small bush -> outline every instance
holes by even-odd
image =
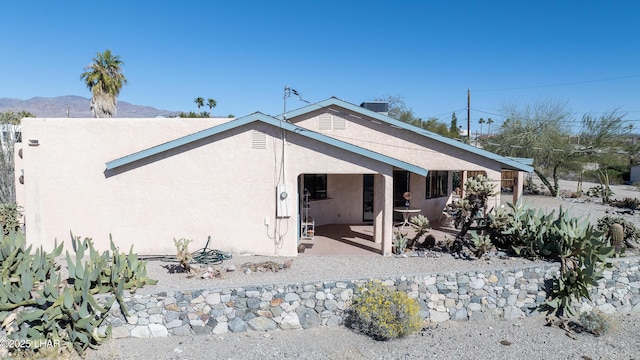
[[[388,340],[405,336],[419,330],[421,326],[421,320],[419,314],[419,305],[416,299],[409,298],[405,292],[393,291],[379,283],[369,282],[357,290],[354,301],[347,314],[346,325],[354,330],[372,337],[377,340]]]
[[[21,207],[13,203],[6,204],[0,204],[0,224],[2,225],[3,235],[8,235],[12,231],[18,231],[21,225],[20,220],[22,216],[23,212]]]
[[[584,331],[588,332],[596,336],[601,336],[607,333],[612,329],[613,321],[611,317],[603,312],[599,310],[592,310],[592,311],[580,313],[579,320],[580,325]]]
[[[493,248],[493,244],[489,235],[481,235],[475,231],[471,233],[472,237],[472,241],[474,246],[473,252],[477,258],[482,258],[486,254]]]
[[[394,253],[399,255],[404,253],[407,247],[408,243],[408,239],[406,234],[403,234],[399,232],[395,232],[394,234],[393,247]]]

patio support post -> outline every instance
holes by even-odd
[[[516,172],[517,176],[514,178],[513,191],[513,204],[516,204],[518,200],[521,196],[523,192],[524,180],[524,172],[522,171],[518,171]]]
[[[374,239],[375,243],[382,244],[382,254],[389,257],[392,253],[393,219],[393,176],[389,174],[377,174],[374,178],[374,192],[377,196],[374,196]]]
[[[464,199],[465,195],[465,185],[467,181],[467,177],[468,173],[467,170],[463,170],[465,171],[461,171],[461,189],[460,198],[463,199]]]

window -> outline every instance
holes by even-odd
[[[304,174],[304,188],[309,191],[311,200],[326,199],[327,197],[327,174]]]
[[[430,171],[426,178],[426,199],[448,196],[449,195],[448,184],[448,171]]]

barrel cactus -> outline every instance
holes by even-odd
[[[624,233],[624,229],[622,225],[618,223],[613,223],[609,228],[607,236],[608,236],[610,243],[615,249],[616,254],[620,253],[624,244],[624,239],[625,235]]]

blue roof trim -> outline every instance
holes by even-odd
[[[261,113],[253,113],[253,114],[185,136],[123,157],[106,163],[106,169],[111,170],[134,162],[205,138],[242,126],[255,121],[260,121],[301,135],[347,151],[396,167],[427,177],[428,170],[422,168],[382,154],[374,152],[334,138],[303,128],[294,125],[266,115]]]
[[[315,111],[322,109],[326,109],[332,106],[337,106],[348,110],[388,124],[392,126],[407,130],[437,141],[450,145],[489,159],[499,162],[507,167],[527,172],[533,172],[533,167],[529,163],[502,156],[489,151],[466,144],[451,138],[446,137],[423,129],[395,119],[390,117],[361,107],[333,97],[332,98],[313,104],[286,113],[286,117],[289,119]],[[285,114],[277,116],[281,120]]]
[[[146,158],[178,147],[231,129],[255,120],[248,120],[253,114],[246,117],[234,120],[179,138],[150,148],[140,151],[106,163],[106,169],[109,170]]]
[[[526,165],[533,166],[534,162],[534,159],[532,158],[524,158],[510,157],[506,157],[508,158]]]

